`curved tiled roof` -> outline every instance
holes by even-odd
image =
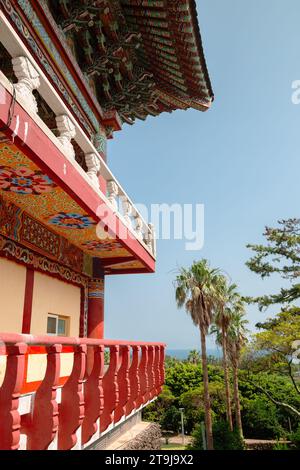
[[[193,108],[204,111],[209,108],[214,97],[203,51],[195,0],[81,0],[75,3],[70,0],[49,0],[56,20],[65,32],[69,41],[73,41],[74,51],[80,66],[91,82],[99,102],[105,111],[117,110],[123,121],[133,123],[136,118],[145,119],[149,114],[154,115],[179,109]]]

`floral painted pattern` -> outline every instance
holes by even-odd
[[[96,223],[90,216],[73,213],[69,213],[61,212],[51,217],[48,221],[50,224],[70,229],[85,229],[90,227]]]
[[[37,170],[35,171],[31,169],[24,165],[22,165],[15,168],[12,168],[4,166],[0,166],[0,189],[6,191],[27,195],[39,195],[51,192],[56,185],[48,176]]]
[[[114,251],[114,250],[123,248],[122,244],[118,242],[93,240],[95,241],[88,241],[82,244],[82,247],[87,249],[91,251],[96,251],[100,252],[109,251]]]

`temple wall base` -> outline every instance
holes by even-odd
[[[160,426],[154,423],[144,422],[141,419],[141,411],[139,411],[130,418],[109,432],[89,446],[86,450],[160,450],[161,446],[161,433]]]

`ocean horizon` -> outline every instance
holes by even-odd
[[[190,349],[167,349],[166,351],[166,355],[174,358],[183,360],[187,359],[188,356],[191,350],[193,350],[192,348]],[[222,356],[222,350],[219,348],[208,348],[207,351],[207,356],[212,356],[216,358],[221,358]],[[198,348],[197,350],[199,353],[201,352]]]

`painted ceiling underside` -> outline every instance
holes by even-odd
[[[204,111],[209,108],[213,99],[213,95],[204,55],[198,23],[195,0],[82,0],[78,1],[64,0],[48,0],[48,4],[56,22],[65,34],[67,42],[78,62],[104,111],[117,110],[123,121],[132,124],[136,118],[144,119],[149,115],[157,116],[162,112],[170,112],[177,109],[186,109],[190,107]]]
[[[45,174],[12,143],[0,144],[0,233],[20,240],[18,231],[22,230],[22,243],[33,246],[38,247],[49,256],[56,258],[56,248],[57,234],[65,240],[64,247],[75,247],[92,258],[102,258],[106,273],[124,269],[140,269],[144,267],[118,240],[111,238],[99,226],[96,233],[96,222],[61,188]],[[11,225],[9,215],[15,206],[27,215],[21,224],[16,218]],[[4,209],[8,203],[13,205],[11,209]]]

